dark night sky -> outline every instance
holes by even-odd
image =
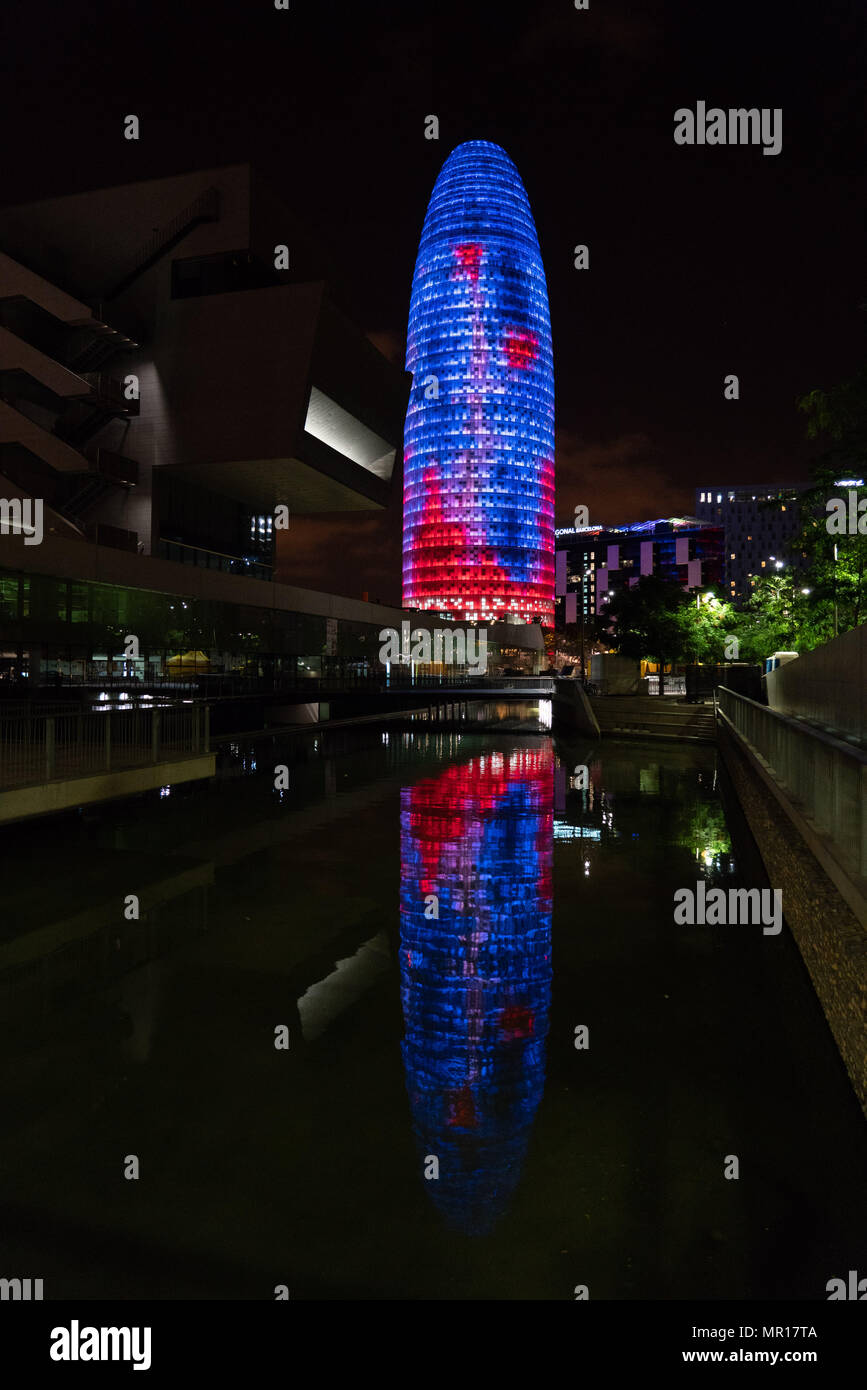
[[[252,158],[285,184],[299,215],[323,234],[351,281],[350,302],[361,325],[401,362],[412,271],[426,204],[442,161],[461,140],[485,137],[503,145],[515,161],[531,199],[548,279],[557,381],[558,519],[565,523],[578,501],[589,505],[591,520],[618,521],[691,511],[695,484],[802,478],[811,452],[794,402],[800,394],[848,375],[863,357],[867,22],[864,0],[809,5],[750,0],[715,5],[689,0],[593,0],[585,13],[566,0],[527,4],[338,4],[291,0],[289,13],[274,10],[272,0],[222,0],[76,6],[6,0],[0,22],[3,204]],[[297,580],[321,587],[399,597],[399,504],[386,516],[299,522]],[[783,108],[783,148],[774,158],[755,147],[678,148],[673,142],[673,112],[702,98],[710,105]],[[138,145],[122,139],[122,117],[132,111],[143,121]],[[573,270],[572,247],[590,245],[591,271]],[[723,400],[723,377],[739,374],[741,401]],[[424,116],[440,117],[440,142],[424,140]],[[340,554],[340,566],[325,583],[324,543],[331,563]]]

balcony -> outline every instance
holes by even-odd
[[[161,558],[182,564],[195,566],[201,568],[263,580],[270,582],[273,576],[273,566],[262,562],[243,557],[235,556],[167,539],[160,539],[156,554]]]
[[[92,394],[87,404],[113,414],[125,416],[138,416],[140,409],[139,399],[130,399],[126,397],[123,380],[106,372],[81,372],[81,377],[90,386]]]

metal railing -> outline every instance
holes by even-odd
[[[84,711],[74,709],[61,713],[0,713],[0,787],[5,789],[86,775],[124,770],[193,756],[210,751],[210,709],[203,705],[163,707],[151,710],[132,708],[126,710]]]
[[[167,539],[159,539],[157,550],[157,557],[179,563],[269,581],[273,579],[273,566],[263,561],[219,552]]]
[[[210,187],[198,195],[189,206],[178,213],[174,219],[163,228],[155,229],[151,236],[139,249],[134,257],[130,271],[104,294],[104,301],[112,301],[145,270],[158,260],[162,254],[178,241],[194,226],[205,221],[215,221],[219,219],[220,201],[218,188]],[[103,319],[103,301],[94,307],[96,318]]]
[[[489,689],[493,691],[512,690],[543,690],[550,693],[554,692],[554,678],[543,676],[521,676],[462,673],[454,676],[442,675],[412,675],[402,668],[396,668],[387,675],[376,673],[367,679],[380,682],[384,689],[398,688],[402,690],[423,689],[459,690],[464,689]]]
[[[294,696],[307,700],[347,693],[379,693],[392,691],[467,690],[528,692],[550,694],[554,692],[554,678],[549,676],[498,676],[494,675],[416,676],[413,681],[407,673],[393,669],[389,677],[383,669],[357,673],[347,672],[323,676],[275,672],[264,674],[218,671],[191,665],[164,672],[156,672],[149,667],[142,679],[120,672],[107,673],[90,669],[84,677],[64,678],[62,689],[70,691],[70,697],[95,699],[100,693],[128,694],[131,702],[138,702],[144,695],[171,695],[174,699],[186,696],[207,702],[215,699],[248,696]],[[56,684],[45,677],[38,690],[56,689]]]
[[[834,856],[845,870],[860,876],[867,875],[867,753],[721,686],[718,690],[718,712],[747,745],[764,760],[805,817],[832,843]]]
[[[664,677],[664,696],[673,696],[682,697],[686,695],[686,681],[683,675],[666,675]],[[647,683],[648,695],[659,696],[659,674],[647,676]]]
[[[91,404],[103,405],[119,410],[128,415],[138,415],[140,411],[140,402],[138,398],[131,399],[126,396],[123,379],[107,371],[97,371],[93,372],[79,372],[80,377],[87,382],[93,393]]]

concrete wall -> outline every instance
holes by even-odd
[[[579,681],[567,678],[555,681],[555,693],[553,707],[554,720],[556,725],[579,730],[583,734],[596,738],[601,737],[599,725],[595,713],[585,692]]]
[[[636,660],[609,653],[602,654],[592,653],[591,658],[591,679],[600,686],[601,693],[609,695],[618,695],[646,693],[646,688],[642,685],[640,663]]]
[[[781,889],[784,919],[799,948],[861,1107],[867,1115],[867,1030],[864,1025],[865,997],[867,993],[867,930],[817,858],[822,849],[806,826],[739,738],[721,721],[719,727],[719,745],[737,796],[759,850],[772,887]]]
[[[164,786],[214,777],[216,756],[213,752],[114,772],[69,778],[0,791],[0,824],[59,812],[83,805],[135,795]]]
[[[861,625],[777,669],[766,677],[767,694],[770,707],[784,714],[806,720],[836,735],[853,738],[863,743],[867,740],[867,625]]]
[[[200,480],[207,487],[209,462],[286,458],[293,454],[297,433],[304,420],[308,374],[323,286],[315,285],[289,285],[262,291],[240,291],[169,301],[162,308],[154,338],[139,358],[130,357],[128,370],[138,372],[142,379],[141,413],[131,424],[126,453],[158,466],[202,464]]]
[[[239,164],[120,185],[0,210],[0,242],[12,256],[19,254],[26,263],[37,262],[42,273],[61,284],[71,284],[89,299],[98,299],[131,270],[139,250],[156,228],[162,230],[210,186],[220,188],[220,221],[201,225],[192,231],[167,258],[210,254],[224,250],[242,249],[249,244],[249,165]],[[117,304],[140,312],[144,287],[141,279],[135,289],[118,297]]]

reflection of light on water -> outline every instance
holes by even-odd
[[[591,828],[573,825],[561,820],[554,820],[554,840],[583,840],[600,841],[602,836],[601,830],[597,828]]]
[[[400,973],[405,1032],[402,1051],[415,1132],[421,1155],[438,1155],[440,1176],[427,1190],[450,1224],[466,1232],[485,1234],[505,1211],[518,1182],[542,1088],[551,986],[551,907],[553,756],[547,739],[540,748],[487,752],[406,787],[401,792],[401,880]],[[429,902],[436,902],[436,916],[430,916]]]
[[[538,708],[539,722],[542,728],[552,728],[552,700],[540,700]]]

